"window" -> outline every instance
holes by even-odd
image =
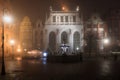
[[[73,22],[76,22],[76,16],[73,16]]]
[[[53,16],[53,22],[56,22],[56,16]]]
[[[67,44],[68,42],[68,36],[66,32],[63,32],[61,35],[61,41],[63,44]]]
[[[77,48],[80,48],[80,36],[79,32],[75,32],[73,36],[74,49],[76,51]]]
[[[61,16],[61,22],[63,22],[63,16]]]
[[[56,37],[55,32],[50,32],[49,37],[49,47],[50,51],[53,51],[53,53],[56,49]]]
[[[65,21],[68,22],[68,16],[65,16]]]

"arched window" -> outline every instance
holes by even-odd
[[[66,32],[63,32],[61,35],[61,43],[63,44],[67,44],[68,42],[68,36]]]
[[[74,51],[81,49],[80,48],[80,36],[79,32],[75,32],[73,38],[73,43],[74,47],[73,45]]]
[[[49,37],[49,49],[52,53],[53,52],[56,50],[56,37],[55,32],[50,32]]]

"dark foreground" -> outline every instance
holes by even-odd
[[[6,76],[1,76],[0,74],[0,80],[120,80],[120,60],[114,61],[116,60],[111,59],[97,58],[93,58],[89,59],[86,59],[82,61],[84,62],[68,63],[47,63],[45,59],[31,60],[23,60],[19,61],[15,60],[9,60],[5,61],[6,63],[6,72],[7,72]],[[1,62],[0,64],[0,70],[1,68]],[[0,71],[1,73],[1,69]]]

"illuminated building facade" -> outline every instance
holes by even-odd
[[[84,33],[83,22],[82,17],[78,14],[82,12],[79,11],[79,7],[77,7],[75,11],[53,11],[51,7],[50,8],[50,12],[49,19],[48,17],[45,23],[44,32],[43,42],[44,40],[44,50],[46,50],[52,53],[58,52],[59,53],[61,49],[60,50],[60,46],[65,45],[65,46],[69,46],[69,48],[67,50],[68,54],[72,53],[73,52],[79,51],[83,51],[83,42],[84,42],[83,38],[84,34],[82,33]]]
[[[20,25],[20,34],[19,32],[20,36],[19,37],[21,38],[19,39],[20,41],[21,48],[25,51],[31,50],[33,47],[33,29],[32,24],[29,17],[25,16],[27,17],[24,17],[24,18]]]
[[[4,41],[4,47],[5,57],[10,57],[12,53],[12,48],[10,42],[11,39],[16,39],[16,33],[15,35],[16,31],[16,25],[13,23],[8,23],[4,22],[4,38],[5,36]],[[2,35],[2,23],[3,25],[2,21],[3,13],[3,7],[4,9],[4,15],[6,15],[11,16],[12,12],[11,5],[10,6],[10,1],[8,0],[0,0],[0,18],[1,16],[0,21],[0,35]],[[2,36],[0,36],[0,47],[2,44]],[[3,48],[0,48],[0,55],[1,53],[1,49]]]

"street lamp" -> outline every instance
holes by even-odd
[[[79,50],[79,47],[76,48],[77,54]]]
[[[4,13],[5,13],[5,9],[3,9],[3,13],[2,26],[1,24],[2,28],[2,65],[1,70],[2,68],[1,73],[1,75],[5,75],[6,74],[5,67],[4,54],[4,30],[5,22],[11,22],[11,18],[9,16],[5,16]]]
[[[11,38],[10,43],[12,47],[12,59],[14,59],[14,46],[15,42],[13,38],[12,40]]]
[[[103,41],[104,45],[104,50],[106,54],[106,47],[109,43],[111,41],[107,38],[106,37]]]
[[[104,39],[104,44],[108,44],[109,43],[109,39],[107,38]]]

